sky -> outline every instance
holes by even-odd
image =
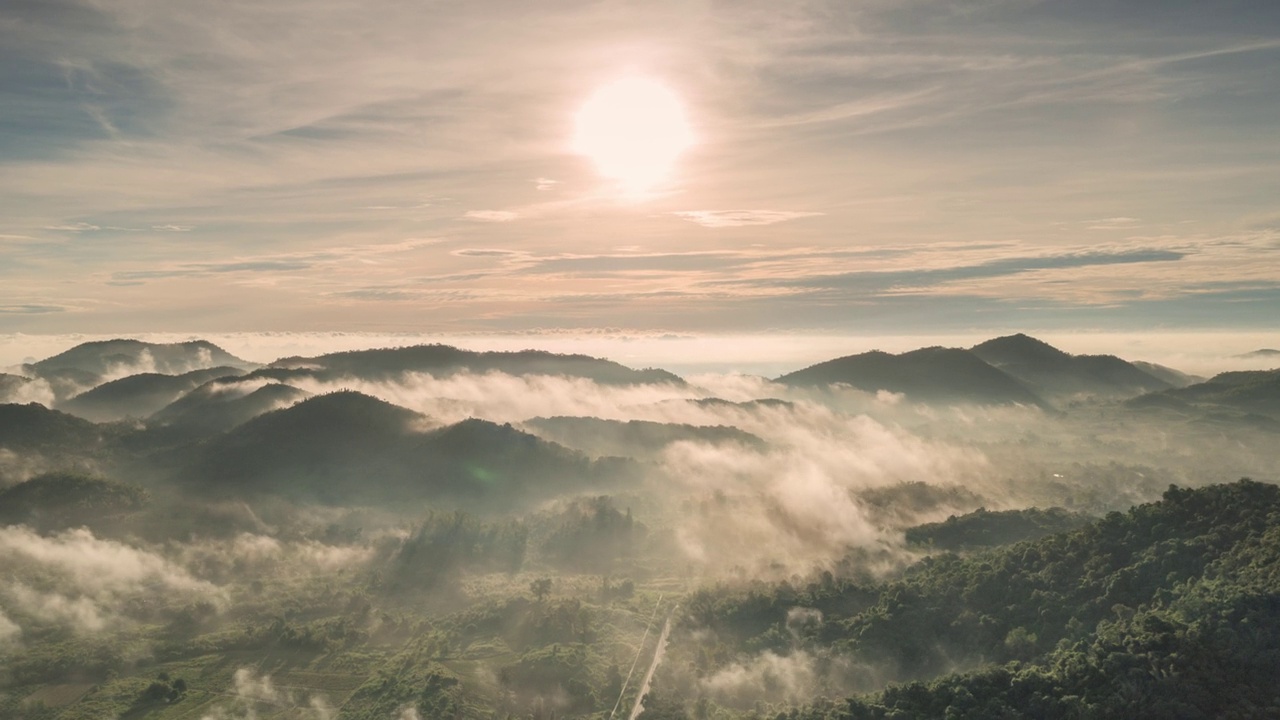
[[[1280,17],[1275,0],[935,0],[544,2],[77,0],[0,1],[0,334],[279,333],[416,333],[439,336],[614,333],[648,337],[975,335],[1012,331],[1107,334],[1237,332],[1254,340],[1280,331]],[[661,86],[679,106],[689,141],[659,180],[639,193],[608,176],[577,141],[584,105],[626,77]],[[662,120],[624,111],[617,150],[661,156],[651,131]]]

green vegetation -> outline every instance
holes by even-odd
[[[734,401],[706,396],[661,374],[589,358],[538,353],[473,353],[435,346],[298,359],[198,386],[147,419],[96,424],[40,405],[0,405],[0,719],[225,720],[259,718],[538,720],[629,716],[645,687],[644,717],[711,719],[1277,717],[1280,703],[1272,678],[1280,661],[1280,487],[1251,481],[1196,487],[1215,478],[1280,473],[1266,373],[1230,374],[1201,385],[1124,400],[1132,369],[1117,359],[1073,356],[1019,335],[983,347],[1025,381],[1045,370],[1034,392],[1072,392],[1061,413],[1039,410],[1024,384],[969,351],[938,348],[840,359],[789,377],[799,388],[736,377],[725,383]],[[93,370],[147,362],[144,345],[106,343],[68,354],[34,382],[55,385],[54,406],[97,382],[85,401],[154,404],[151,391],[225,372],[206,368],[214,350],[199,344],[171,348],[171,375],[141,374],[103,385]],[[831,378],[867,389],[904,391],[911,399],[821,388]]]
[[[23,482],[0,490],[0,525],[26,524],[40,531],[51,531],[86,525],[100,527],[142,509],[149,501],[149,493],[141,487],[112,480],[71,473],[46,473]]]
[[[1089,516],[1060,508],[999,511],[988,511],[983,507],[973,512],[959,516],[950,516],[946,521],[921,525],[906,530],[905,537],[908,543],[937,550],[957,551],[1009,544],[1025,540],[1033,540],[1044,536],[1076,529],[1092,520]]]
[[[784,711],[776,716],[798,720],[883,718],[1268,717],[1280,712],[1280,695],[1271,681],[1280,653],[1280,487],[1246,480],[1197,490],[1170,488],[1161,501],[1110,515],[1080,529],[961,558],[950,554],[925,559],[901,578],[875,588],[833,585],[830,579],[796,591],[788,585],[740,594],[709,593],[694,597],[685,612],[686,639],[679,655],[688,666],[669,670],[707,676],[743,652],[820,653],[845,657],[898,682],[878,693]],[[796,631],[794,607],[821,612],[821,621]],[[950,674],[957,666],[976,668],[969,673]]]

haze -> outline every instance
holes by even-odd
[[[0,3],[0,717],[4,720],[1036,720],[1280,717],[1280,127],[1280,4],[1270,0],[891,0],[587,2],[10,0]]]
[[[1125,4],[1100,2],[856,3],[565,3],[289,3],[79,2],[7,2],[0,25],[0,331],[35,333],[346,331],[457,333],[609,328],[660,333],[991,334],[1021,330],[1274,330],[1277,304],[1277,119],[1280,13],[1271,2]],[[621,195],[573,145],[574,119],[597,90],[636,74],[678,98],[695,139],[644,203]]]

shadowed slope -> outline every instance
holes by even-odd
[[[191,371],[180,375],[171,375],[152,373],[141,373],[109,382],[82,393],[61,404],[60,409],[96,422],[104,422],[127,418],[145,418],[176,400],[184,394],[214,378],[239,375],[242,371],[234,367],[216,367]]]
[[[534,350],[514,352],[475,352],[444,345],[422,345],[418,346],[342,352],[307,358],[299,357],[284,358],[271,364],[271,370],[286,368],[304,369],[321,378],[352,377],[373,380],[392,379],[409,372],[419,372],[441,377],[463,372],[483,373],[495,371],[513,375],[551,375],[584,378],[603,384],[682,383],[678,376],[660,369],[635,370],[611,361],[582,355],[566,355]]]
[[[1051,397],[1083,396],[1128,397],[1172,387],[1172,383],[1117,357],[1109,355],[1071,355],[1027,335],[1017,334],[989,340],[972,348],[972,352],[983,360],[1020,380],[1042,396]]]
[[[313,397],[289,408],[264,414],[207,443],[196,463],[184,475],[208,492],[238,495],[269,493],[336,504],[418,501],[444,499],[485,509],[509,507],[527,497],[544,497],[594,484],[611,465],[591,462],[579,454],[507,426],[474,419],[424,432],[429,422],[423,415],[356,392],[346,391]]]
[[[239,382],[238,377],[212,380],[184,395],[158,411],[149,418],[149,424],[165,426],[187,433],[208,434],[227,431],[262,414],[292,405],[310,396],[307,392],[284,384],[270,383],[256,387]]]
[[[1043,401],[1014,378],[987,363],[969,351],[962,349],[931,347],[896,355],[877,351],[830,360],[778,378],[778,382],[796,386],[813,386],[843,383],[870,392],[883,390],[904,394],[913,401],[988,404],[1018,404],[1048,407]]]

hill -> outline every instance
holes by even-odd
[[[82,343],[66,351],[27,366],[35,374],[46,376],[65,370],[74,370],[100,376],[123,372],[130,373],[151,372],[171,375],[220,366],[229,366],[249,371],[258,365],[234,356],[212,343],[202,340],[163,344],[152,343],[131,339],[115,339]]]
[[[1109,355],[1071,355],[1024,333],[991,339],[970,349],[978,357],[1018,379],[1043,397],[1062,399],[1074,396],[1131,397],[1144,393],[1166,389],[1174,384],[1120,358]]]
[[[765,444],[760,438],[737,428],[725,426],[701,426],[633,420],[629,421],[606,420],[592,417],[553,417],[532,419],[522,423],[540,437],[579,450],[592,456],[645,457],[656,455],[674,442],[696,442],[710,444],[732,443],[759,448]]]
[[[73,527],[102,525],[141,509],[148,500],[148,492],[137,486],[106,479],[70,473],[47,473],[0,490],[0,525],[25,524],[41,532],[55,531]]]
[[[445,500],[478,508],[509,507],[524,499],[592,485],[602,479],[609,463],[592,463],[579,454],[506,426],[475,419],[426,431],[429,421],[425,416],[356,392],[346,391],[312,397],[293,406],[261,415],[206,444],[195,464],[182,474],[208,493],[243,496],[267,493],[330,504],[402,502]]]
[[[1269,348],[1263,348],[1235,356],[1240,359],[1280,359],[1280,350]]]
[[[495,371],[513,375],[547,375],[586,378],[602,384],[618,385],[656,383],[683,383],[678,376],[660,369],[635,370],[611,361],[578,354],[570,355],[533,350],[514,352],[477,352],[437,344],[406,347],[341,352],[312,357],[289,357],[271,363],[271,369],[304,369],[324,379],[353,377],[371,380],[395,379],[406,373],[417,372],[438,376],[446,376],[462,372],[482,373]]]
[[[799,589],[783,584],[768,595],[755,588],[732,598],[706,590],[688,600],[685,622],[693,642],[708,646],[727,641],[786,652],[798,629],[790,622],[799,606],[820,620],[801,630],[806,654],[837,648],[844,663],[876,668],[876,676],[902,682],[879,692],[789,713],[796,720],[920,717],[986,718],[1273,717],[1280,706],[1272,681],[1280,636],[1280,487],[1246,480],[1192,490],[1170,487],[1161,501],[1114,513],[1076,530],[963,557],[947,554],[925,559],[901,578],[876,587],[827,581]],[[671,655],[692,657],[690,649],[676,647]]]
[[[67,448],[83,449],[96,444],[100,441],[100,431],[92,422],[57,410],[53,410],[37,403],[22,404],[0,404],[0,447],[16,451],[25,450],[45,450],[54,451]]]
[[[1190,374],[1165,366],[1153,363],[1140,361],[1132,361],[1133,365],[1144,372],[1163,381],[1176,388],[1184,387],[1194,384],[1204,382],[1206,378]]]
[[[1012,376],[989,364],[972,352],[962,349],[931,347],[895,355],[876,351],[834,359],[779,377],[777,382],[795,386],[817,386],[843,383],[868,392],[883,390],[904,394],[911,399],[924,402],[991,404],[1017,404],[1048,407],[1045,402]]]
[[[189,434],[210,435],[229,430],[262,414],[292,405],[310,396],[307,392],[284,384],[271,382],[257,386],[253,383],[244,383],[238,378],[213,379],[198,387],[157,411],[149,419],[149,424],[169,427]]]
[[[1093,520],[1087,515],[1068,511],[1062,508],[991,511],[980,508],[973,512],[958,516],[950,516],[946,521],[915,526],[904,531],[908,543],[927,546],[933,549],[955,551],[1004,545],[1077,529]]]
[[[1280,370],[1242,371],[1222,373],[1204,382],[1181,388],[1176,388],[1142,398],[1148,403],[1156,403],[1192,405],[1203,409],[1214,410],[1222,407],[1280,418]]]
[[[16,403],[44,399],[47,403],[52,401],[45,383],[34,384],[33,380],[23,376],[4,373],[0,373],[0,402]]]
[[[195,370],[179,375],[152,373],[140,373],[102,384],[59,404],[59,409],[96,422],[105,422],[129,418],[145,418],[174,401],[184,394],[214,378],[239,375],[242,371],[238,368],[226,366]]]

